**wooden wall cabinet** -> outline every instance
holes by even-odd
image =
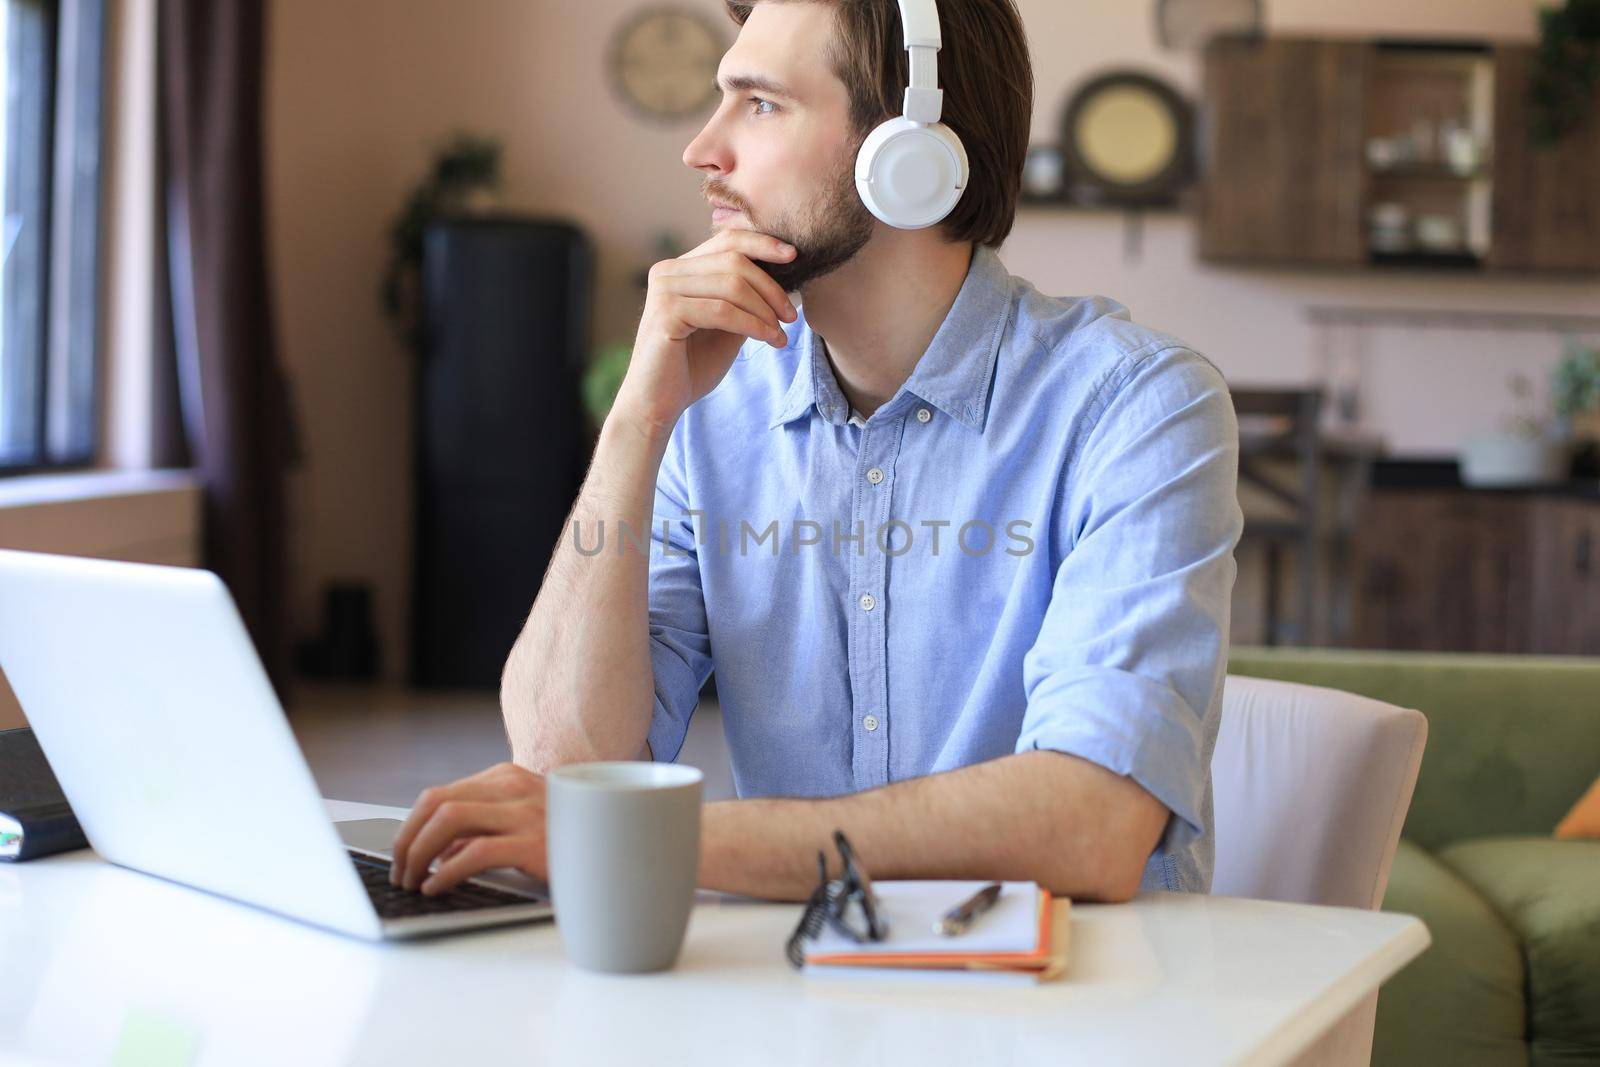
[[[1584,125],[1549,148],[1534,147],[1529,136],[1532,121],[1529,94],[1535,59],[1535,48],[1510,46],[1495,49],[1495,151],[1493,174],[1492,240],[1488,258],[1490,268],[1515,270],[1600,271],[1600,92]]]
[[[1206,48],[1201,128],[1200,257],[1209,262],[1357,267],[1369,264],[1440,265],[1509,271],[1600,272],[1600,89],[1586,123],[1552,147],[1535,147],[1529,136],[1535,48],[1521,45],[1438,46],[1376,41],[1223,37]],[[1383,120],[1405,110],[1408,92],[1404,66],[1425,66],[1431,50],[1441,59],[1475,56],[1492,71],[1492,88],[1475,107],[1484,118],[1489,160],[1477,173],[1455,174],[1443,165],[1374,169],[1366,150]],[[1404,187],[1432,208],[1465,195],[1460,253],[1434,255],[1386,254],[1370,242],[1368,209]],[[1415,91],[1426,97],[1430,80],[1425,73],[1414,81]],[[1417,114],[1429,114],[1434,102],[1418,98]],[[1483,192],[1474,202],[1468,188],[1475,185]]]
[[[1308,40],[1218,38],[1208,49],[1204,74],[1205,124],[1202,131],[1200,255],[1208,261],[1357,265],[1363,261],[1361,214],[1362,200],[1363,98],[1371,49],[1364,43]]]
[[[1405,489],[1373,492],[1354,541],[1352,645],[1359,648],[1476,652],[1600,655],[1600,501],[1523,493]]]

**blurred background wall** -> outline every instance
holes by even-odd
[[[708,212],[680,155],[699,124],[650,125],[625,112],[608,83],[604,57],[612,32],[641,4],[627,0],[559,4],[526,0],[276,0],[269,29],[268,144],[270,237],[283,353],[301,411],[306,459],[293,483],[291,519],[296,630],[311,631],[325,582],[343,578],[373,582],[387,671],[401,668],[411,546],[411,358],[382,316],[378,299],[387,227],[442,140],[461,127],[502,138],[506,207],[573,219],[594,236],[600,257],[594,340],[631,342],[640,306],[633,276],[655,258],[655,235],[668,228],[692,246],[709,234]],[[1188,214],[1148,214],[1138,257],[1125,256],[1122,214],[1023,209],[1000,255],[1009,268],[1050,295],[1106,294],[1127,304],[1138,321],[1178,334],[1212,358],[1233,382],[1303,384],[1314,378],[1316,338],[1302,311],[1313,303],[1566,312],[1600,309],[1600,282],[1588,279],[1218,268],[1197,260],[1195,220]],[[1506,375],[1525,370],[1540,389],[1559,349],[1550,335],[1379,331],[1362,336],[1368,373],[1361,384],[1366,420],[1396,453],[1451,455],[1466,433],[1491,424],[1510,407]],[[1033,51],[1036,85],[1035,142],[1054,142],[1068,92],[1100,68],[1133,65],[1164,75],[1193,99],[1198,93],[1199,56],[1159,48],[1149,2],[1019,0]],[[1535,0],[1276,0],[1267,6],[1268,33],[1534,40]],[[720,18],[720,2],[690,0]]]

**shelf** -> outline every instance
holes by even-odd
[[[1065,196],[1044,196],[1023,192],[1018,197],[1018,206],[1063,211],[1088,212],[1126,212],[1131,211],[1165,213],[1180,213],[1188,209],[1181,200],[1168,200],[1145,202],[1086,201]]]
[[[1368,172],[1374,179],[1406,179],[1441,180],[1467,182],[1486,180],[1490,177],[1490,171],[1486,168],[1480,167],[1466,173],[1462,173],[1442,164],[1410,164],[1385,167],[1368,166]]]
[[[1402,65],[1409,62],[1435,64],[1466,60],[1492,54],[1491,46],[1482,40],[1467,39],[1384,38],[1380,38],[1373,42],[1381,57],[1381,61],[1389,65]]]
[[[1368,263],[1376,267],[1400,267],[1445,268],[1467,270],[1477,270],[1483,267],[1483,258],[1471,252],[1428,252],[1424,251],[1402,252],[1368,251]]]

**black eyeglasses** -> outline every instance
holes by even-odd
[[[825,924],[856,943],[883,941],[888,935],[888,922],[882,912],[869,876],[857,859],[849,841],[841,831],[835,829],[833,839],[842,860],[842,878],[835,880],[828,880],[826,857],[821,849],[818,853],[819,883],[808,900],[799,923],[786,944],[786,956],[792,966],[799,970],[806,960],[802,942],[816,939]]]

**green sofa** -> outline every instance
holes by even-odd
[[[1248,648],[1233,650],[1229,672],[1340,689],[1423,711],[1430,726],[1418,782],[1387,888],[1384,909],[1420,916],[1432,932],[1433,946],[1383,987],[1377,1008],[1374,1065],[1448,1064],[1452,1067],[1600,1064],[1600,841],[1554,841],[1553,827],[1600,774],[1600,659]]]

